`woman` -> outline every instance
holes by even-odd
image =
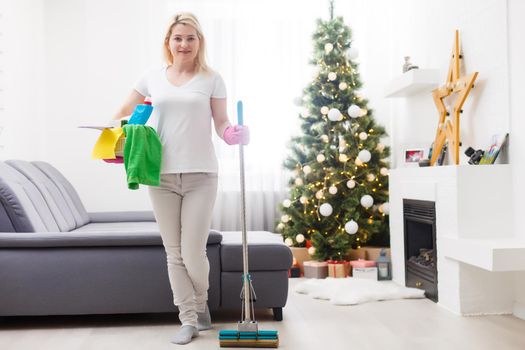
[[[206,246],[217,189],[217,176],[218,166],[211,138],[211,118],[219,136],[229,145],[249,142],[249,131],[247,127],[238,126],[232,127],[227,116],[225,85],[220,75],[209,68],[205,61],[205,40],[199,23],[195,16],[189,13],[180,13],[174,17],[167,31],[164,42],[164,54],[168,65],[160,69],[154,69],[147,72],[140,78],[129,98],[114,119],[118,119],[131,114],[135,106],[149,97],[154,107],[153,122],[157,124],[157,130],[163,146],[162,151],[161,183],[159,187],[149,187],[149,193],[167,256],[168,270],[174,304],[179,308],[179,317],[182,326],[171,342],[178,344],[187,344],[203,330],[212,328],[207,302],[209,264],[206,254]]]

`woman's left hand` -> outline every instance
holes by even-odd
[[[250,140],[250,135],[249,128],[244,125],[237,125],[233,126],[229,126],[224,132],[223,138],[227,144],[231,145],[240,144],[247,145]]]

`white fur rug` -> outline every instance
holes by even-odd
[[[295,287],[295,292],[309,295],[315,299],[329,300],[333,305],[354,305],[373,301],[409,298],[424,298],[424,291],[416,288],[408,288],[397,284],[391,281],[376,281],[349,277],[347,278],[306,279]]]

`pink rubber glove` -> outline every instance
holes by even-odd
[[[232,145],[239,144],[248,145],[250,138],[249,128],[246,126],[234,125],[236,126],[231,126],[227,127],[223,134],[223,138],[227,144]]]

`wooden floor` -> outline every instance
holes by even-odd
[[[284,321],[274,323],[270,310],[256,313],[262,329],[274,329],[279,330],[281,349],[305,350],[314,349],[326,350],[351,349],[359,350],[400,349],[442,349],[453,350],[460,349],[525,350],[525,321],[509,316],[461,317],[451,313],[428,300],[404,300],[377,302],[354,306],[334,306],[325,301],[314,300],[307,296],[294,293],[292,288],[300,279],[292,279],[288,303],[284,310]],[[181,348],[188,349],[218,349],[217,329],[232,329],[238,317],[237,313],[224,311],[219,313],[212,313],[215,329],[204,332],[190,344],[182,347],[170,343],[171,336],[179,326],[176,314],[109,315],[101,316],[19,317],[9,318],[0,325],[0,350],[25,350],[48,349],[58,350],[91,349],[101,350],[105,349],[148,350]]]

